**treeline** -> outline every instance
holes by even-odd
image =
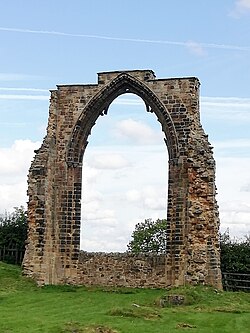
[[[16,258],[14,249],[24,255],[28,227],[27,222],[27,213],[23,206],[19,208],[15,208],[13,213],[7,213],[0,217],[0,260],[3,260],[9,263],[15,263]],[[131,239],[128,245],[128,252],[137,253],[164,253],[166,246],[166,239],[165,234],[167,221],[159,219],[155,221],[148,219],[143,222],[137,224],[132,234]],[[226,232],[220,235],[221,257],[221,268],[222,272],[241,273],[250,273],[250,236],[245,236],[245,239],[240,240],[230,237],[229,230],[226,231]],[[3,259],[3,253],[5,253],[5,257]]]

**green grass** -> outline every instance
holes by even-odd
[[[230,292],[217,291],[212,288],[198,286],[198,287],[173,288],[168,290],[156,289],[157,290],[143,289],[115,288],[94,288],[67,286],[48,286],[41,288],[37,287],[34,283],[21,275],[20,268],[0,262],[0,333],[82,333],[172,333],[185,332],[208,333],[250,333],[250,293]],[[169,295],[182,295],[184,300],[183,305],[175,306],[169,305],[167,301]]]

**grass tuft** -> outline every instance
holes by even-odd
[[[78,286],[68,285],[46,285],[42,287],[41,288],[41,289],[47,292],[77,292],[77,291],[79,288]]]
[[[105,326],[95,326],[93,327],[86,327],[83,332],[86,333],[118,333],[118,331],[116,330],[114,330]]]
[[[178,323],[176,327],[178,329],[190,329],[198,327],[196,325],[192,325],[187,323]]]
[[[115,287],[117,288],[111,287],[113,288],[107,287],[101,290],[104,292],[106,292],[120,294],[135,294],[139,291],[137,289],[121,287]]]
[[[241,314],[242,313],[249,313],[250,311],[245,311],[237,308],[233,306],[225,306],[223,307],[219,307],[214,309],[214,311],[218,312],[231,313]]]
[[[59,332],[57,333],[118,333],[118,331],[112,329],[106,326],[99,325],[89,326],[84,326],[84,327],[77,322],[68,322],[70,323],[66,323],[63,329]]]
[[[136,306],[132,305],[131,307],[125,307],[123,308],[119,307],[113,308],[109,311],[108,312],[109,315],[114,316],[124,317],[141,318],[147,320],[155,320],[160,318],[161,316],[158,310],[154,308],[142,306]]]

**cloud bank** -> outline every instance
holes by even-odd
[[[14,207],[22,205],[26,206],[27,198],[26,192],[27,190],[27,176],[31,161],[34,155],[34,149],[36,149],[40,146],[40,142],[33,142],[29,140],[16,140],[11,147],[7,148],[0,148],[0,199],[0,213],[4,213],[6,211],[12,211]]]

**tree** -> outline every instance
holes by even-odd
[[[140,223],[136,224],[135,229],[132,234],[132,239],[127,246],[129,252],[136,253],[165,253],[166,245],[166,232],[167,220],[163,219],[157,219],[155,222],[151,219],[146,219],[145,221]]]
[[[221,257],[221,268],[222,272],[239,273],[250,273],[250,236],[245,236],[244,240],[231,239],[228,229],[223,235],[222,233],[220,237]]]
[[[139,223],[136,225],[131,237],[132,238],[127,247],[129,252],[136,253],[165,253],[166,245],[166,229],[167,221],[158,219],[156,221],[152,221],[152,219],[147,219],[143,222]],[[250,235],[245,236],[244,240],[232,239],[229,234],[229,229],[225,233],[220,235],[221,261],[221,268],[222,272],[239,273],[250,273]]]
[[[7,213],[3,216],[0,216],[0,249],[4,250],[14,249],[19,252],[23,254],[25,249],[25,244],[27,237],[27,213],[22,206],[19,208],[15,207],[13,213]],[[14,253],[10,254],[10,253],[3,258],[10,263],[14,262],[14,258],[11,257],[14,256]]]

